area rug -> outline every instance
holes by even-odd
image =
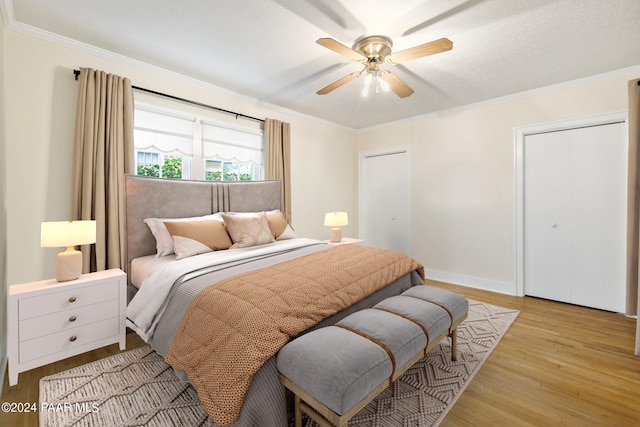
[[[181,381],[167,364],[150,347],[145,346],[44,378],[40,382],[40,426],[47,426],[202,426],[214,426],[202,406],[193,387]],[[358,427],[437,426],[441,421],[511,325],[518,315],[517,311],[470,300],[469,316],[458,328],[458,360],[454,363],[450,358],[450,339],[445,339],[396,381],[395,386],[384,391],[351,420],[349,425]],[[316,423],[306,419],[305,426],[312,427]]]

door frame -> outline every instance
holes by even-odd
[[[386,147],[362,151],[358,153],[359,160],[358,167],[358,233],[359,237],[363,237],[361,234],[364,228],[365,220],[365,209],[362,195],[364,178],[363,173],[363,163],[367,157],[381,156],[388,155],[407,153],[408,157],[407,173],[408,177],[409,195],[409,235],[411,240],[409,245],[410,251],[409,256],[413,251],[413,222],[412,208],[413,204],[412,181],[412,161],[411,144]]]
[[[515,175],[515,237],[514,242],[515,254],[514,258],[516,290],[516,296],[525,296],[524,271],[524,191],[525,186],[524,179],[524,145],[525,139],[528,135],[572,129],[624,122],[628,126],[628,110],[613,112],[587,116],[571,119],[548,122],[514,128],[515,151],[514,149]]]

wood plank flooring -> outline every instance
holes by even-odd
[[[521,298],[436,282],[427,282],[458,292],[468,298],[519,310],[520,315],[448,414],[441,426],[473,425],[478,426],[501,425],[522,426],[640,426],[640,357],[634,356],[635,340],[635,320],[618,314],[529,297]]]
[[[427,282],[457,292],[468,298],[519,310],[521,314],[448,414],[441,426],[636,426],[640,425],[640,358],[633,355],[635,335],[635,320],[617,314],[528,297],[521,298],[437,282]],[[7,372],[0,402],[38,402],[38,384],[41,377],[75,367],[119,352],[117,344],[107,347],[20,374],[18,385],[9,388]],[[0,426],[38,426],[37,414],[8,414],[0,412]],[[134,333],[127,334],[127,351],[145,344]]]

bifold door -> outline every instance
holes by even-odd
[[[575,304],[624,313],[625,299],[627,148],[625,122],[551,132],[526,136],[524,144],[524,278],[525,294]]]

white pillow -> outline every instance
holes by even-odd
[[[292,228],[288,223],[285,229],[276,239],[277,241],[297,238],[297,236]]]
[[[220,213],[206,215],[198,217],[178,218],[147,218],[142,221],[148,226],[156,240],[157,257],[159,257],[174,254],[174,241],[172,237],[169,233],[164,224],[165,221],[170,222],[189,222],[216,219],[215,220],[223,221]]]

